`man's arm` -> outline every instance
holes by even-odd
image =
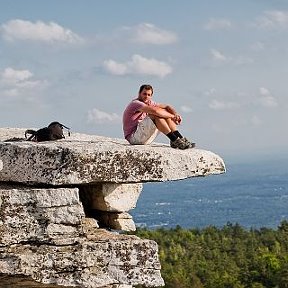
[[[176,116],[170,112],[166,109],[159,106],[160,105],[155,106],[151,106],[145,105],[138,110],[142,112],[143,112],[160,117],[165,118],[173,118]]]
[[[178,114],[177,113],[175,109],[171,106],[167,104],[164,104],[158,103],[157,106],[166,110],[170,113],[174,115]]]
[[[169,113],[173,114],[173,117],[172,117],[176,124],[180,124],[182,120],[182,118],[176,111],[173,107],[167,104],[163,104],[159,103],[161,104],[157,104],[157,106],[162,108],[169,112]]]

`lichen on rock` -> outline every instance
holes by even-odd
[[[14,128],[0,128],[0,280],[7,281],[7,275],[21,275],[51,287],[52,284],[72,287],[103,288],[130,288],[139,284],[149,287],[159,287],[164,285],[158,254],[158,247],[156,242],[139,238],[133,235],[127,235],[118,232],[135,230],[135,223],[128,212],[135,207],[142,188],[142,183],[156,181],[180,180],[185,178],[225,173],[225,165],[221,157],[209,151],[199,149],[177,150],[161,144],[131,146],[125,140],[75,133],[69,138],[56,141],[36,143],[21,140],[26,129]],[[14,140],[3,142],[9,138]]]

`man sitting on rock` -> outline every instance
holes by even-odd
[[[187,138],[183,137],[177,129],[177,125],[181,124],[182,118],[171,105],[157,103],[152,100],[153,92],[153,86],[144,84],[140,87],[138,97],[130,102],[123,113],[123,126],[124,136],[131,145],[141,145],[150,144],[155,139],[159,132],[159,131],[166,135],[170,140],[170,146],[173,148],[177,148],[182,150],[195,147],[195,143],[190,142]]]

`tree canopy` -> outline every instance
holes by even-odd
[[[139,237],[154,240],[159,244],[159,255],[162,268],[161,272],[165,282],[165,288],[245,288],[249,287],[254,288],[288,288],[288,221],[283,221],[277,229],[263,228],[246,230],[238,224],[227,223],[224,227],[219,228],[212,226],[201,229],[184,229],[179,226],[172,229],[168,229],[160,228],[155,230],[137,229],[136,233]]]

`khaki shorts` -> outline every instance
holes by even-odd
[[[135,145],[144,144],[149,144],[153,142],[153,141],[157,136],[159,132],[159,131],[154,123],[148,115],[146,118],[145,118],[140,122],[138,124],[136,131],[131,135],[129,143]]]

